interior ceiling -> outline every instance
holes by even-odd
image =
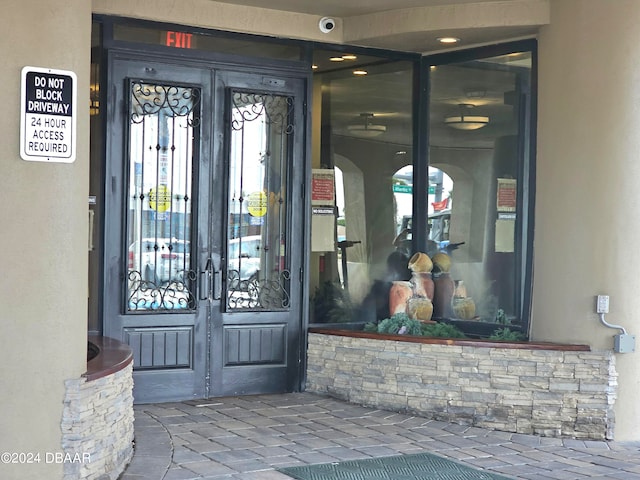
[[[408,8],[461,5],[473,3],[497,3],[504,4],[521,2],[523,0],[312,0],[271,0],[267,3],[262,0],[215,0],[223,3],[262,8],[345,19],[370,14],[400,10]],[[424,53],[437,51],[443,49],[442,45],[438,43],[437,36],[455,36],[461,38],[457,48],[462,48],[474,45],[492,43],[511,38],[530,36],[536,33],[536,26],[512,26],[514,25],[450,30],[438,32],[434,31],[420,32],[407,32],[379,37],[372,37],[355,43],[364,46],[394,50]]]
[[[345,0],[270,0],[267,4],[262,0],[215,0],[224,3],[257,7],[316,15],[327,16],[345,17],[356,16],[392,10],[417,7],[424,7],[488,2],[496,0]]]
[[[397,144],[400,150],[408,150],[412,142],[412,79],[409,69],[402,70],[397,63],[374,66],[381,59],[362,55],[356,61],[335,65],[327,60],[336,53],[329,50],[315,50],[314,63],[319,67],[315,72],[322,75],[324,87],[330,88],[332,129],[335,134],[350,136],[348,126],[362,121],[362,114],[374,113],[371,123],[385,126],[387,130],[374,141]],[[512,107],[504,102],[505,94],[513,89],[513,76],[504,72],[495,72],[470,78],[467,69],[449,68],[433,74],[430,104],[430,144],[432,148],[492,148],[496,137],[515,133],[511,122],[500,120],[509,117]],[[493,2],[497,0],[270,0],[267,7],[264,0],[215,0],[224,3],[265,8],[313,15],[343,18],[414,7],[446,6],[472,3]],[[537,28],[529,26],[511,27],[473,28],[439,33],[459,37],[461,41],[457,48],[503,41],[510,39],[535,35]],[[365,46],[424,53],[444,50],[433,31],[405,33],[389,37],[367,39]],[[444,125],[444,117],[454,112],[463,103],[475,104],[475,115],[488,115],[491,119],[489,126],[476,131],[458,131]],[[370,71],[360,86],[354,88],[355,79],[350,72],[357,66]],[[470,92],[483,98],[470,98]],[[520,0],[502,0],[502,4]],[[530,56],[524,62],[530,66]],[[513,59],[513,66],[517,65],[517,59]]]

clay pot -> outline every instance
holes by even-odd
[[[413,297],[408,300],[407,305],[407,313],[409,317],[424,323],[436,323],[431,321],[433,310],[433,305],[429,298],[423,297]]]
[[[433,265],[430,257],[426,254],[421,252],[416,252],[410,259],[408,263],[409,269],[413,272],[431,272]]]
[[[450,318],[453,314],[452,301],[455,288],[454,282],[449,273],[440,273],[433,276],[434,286],[434,290],[433,307],[434,305],[433,317],[438,318]]]
[[[475,303],[471,297],[454,297],[452,306],[455,316],[461,319],[469,320],[474,318],[476,309]]]
[[[406,312],[407,303],[408,299],[412,297],[413,294],[411,282],[405,281],[393,281],[389,293],[389,313],[392,317],[394,314]]]
[[[434,282],[431,273],[423,273],[413,272],[411,281],[414,289],[414,295],[420,297],[425,297],[432,301],[434,297]]]
[[[468,295],[465,284],[464,284],[463,280],[456,280],[455,283],[454,297],[458,297],[463,298],[467,297]]]
[[[432,265],[433,273],[440,272],[446,273],[450,272],[451,265],[451,261],[450,257],[446,254],[442,252],[438,252],[431,257]]]

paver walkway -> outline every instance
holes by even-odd
[[[136,406],[135,434],[136,446],[134,458],[120,480],[186,480],[190,479],[291,480],[288,476],[275,471],[278,467],[323,463],[410,453],[429,452],[518,479],[544,480],[549,479],[563,480],[588,478],[629,480],[640,479],[640,442],[629,443],[562,439],[508,433],[441,422],[414,416],[358,406],[334,399],[307,393],[251,396]]]

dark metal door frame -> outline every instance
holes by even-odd
[[[287,143],[282,161],[287,163],[280,172],[285,192],[280,214],[285,216],[281,242],[270,242],[262,229],[261,247],[265,249],[262,255],[278,261],[268,264],[268,272],[262,272],[254,284],[240,276],[233,258],[226,255],[231,249],[223,250],[222,266],[224,281],[222,315],[212,326],[211,359],[212,371],[220,374],[212,379],[212,391],[224,395],[299,391],[304,373],[306,334],[303,303],[305,239],[304,209],[298,207],[303,198],[305,181],[306,111],[305,83],[302,79],[271,71],[258,73],[234,70],[221,70],[217,75],[215,84],[216,98],[226,100],[217,104],[216,115],[217,124],[223,126],[225,169],[227,198],[234,197],[230,175],[232,153],[230,145],[232,132],[241,130],[238,124],[255,120],[274,102],[280,101],[287,112],[280,111],[268,122],[285,131],[278,137]],[[244,119],[233,118],[232,111],[237,112],[238,102],[258,102],[263,110],[259,112],[253,108]],[[268,217],[272,208],[278,208],[278,203],[272,191],[266,194],[264,219]],[[234,294],[255,295],[254,299],[244,303],[230,300]],[[223,247],[229,246],[232,236],[230,225],[225,223]],[[277,148],[267,148],[264,162],[275,156]],[[226,213],[227,222],[231,222],[232,212],[228,202]],[[232,280],[232,274],[237,274],[239,282]],[[278,191],[279,186],[265,189]]]
[[[216,292],[223,292],[220,274],[226,260],[220,255],[225,247],[228,213],[223,205],[227,170],[223,160],[225,151],[224,95],[229,83],[244,82],[251,77],[262,90],[288,91],[290,84],[295,83],[297,134],[294,151],[295,167],[291,165],[290,195],[286,202],[299,201],[303,198],[307,174],[306,95],[304,78],[290,78],[265,68],[262,74],[249,75],[249,70],[186,61],[182,59],[155,59],[126,52],[110,51],[108,58],[108,94],[105,184],[105,237],[103,322],[105,335],[131,341],[133,331],[136,342],[148,340],[150,351],[175,340],[175,331],[190,331],[188,354],[190,366],[157,364],[162,368],[138,368],[134,371],[136,402],[140,403],[247,393],[259,393],[263,390],[276,391],[295,391],[300,389],[304,378],[304,356],[306,341],[303,268],[305,264],[305,245],[309,238],[303,209],[289,209],[292,213],[290,234],[288,255],[291,263],[291,312],[287,321],[286,359],[289,367],[281,370],[287,376],[283,382],[262,382],[262,387],[252,389],[273,365],[261,365],[257,368],[242,369],[225,365],[220,355],[225,323],[235,323],[235,327],[247,321],[253,325],[268,324],[272,315],[267,312],[248,312],[222,313],[220,296]],[[153,83],[169,78],[181,84],[201,86],[200,155],[194,151],[194,220],[190,240],[193,245],[191,275],[194,308],[184,312],[160,312],[149,315],[153,320],[142,321],[142,327],[135,325],[144,314],[128,312],[125,301],[127,269],[124,256],[129,249],[125,239],[127,211],[127,143],[131,140],[122,133],[127,131],[124,121],[127,104],[122,83],[125,78],[135,78]],[[264,78],[285,78],[285,88],[263,85]],[[142,354],[138,344],[138,360]],[[153,352],[149,358],[156,362]],[[223,315],[232,321],[223,321]]]

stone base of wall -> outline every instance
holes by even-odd
[[[114,372],[91,380],[86,377],[67,381],[62,422],[62,448],[65,455],[64,468],[64,479],[113,480],[118,478],[132,458],[134,433],[133,424],[134,419],[133,404],[133,364],[130,360]]]
[[[354,403],[397,411],[408,412],[439,420],[517,433],[584,439],[613,439],[614,421],[613,407],[617,390],[617,374],[615,370],[615,358],[612,352],[571,351],[531,349],[517,349],[456,345],[418,343],[315,333],[310,333],[308,343],[307,390],[336,397]]]

